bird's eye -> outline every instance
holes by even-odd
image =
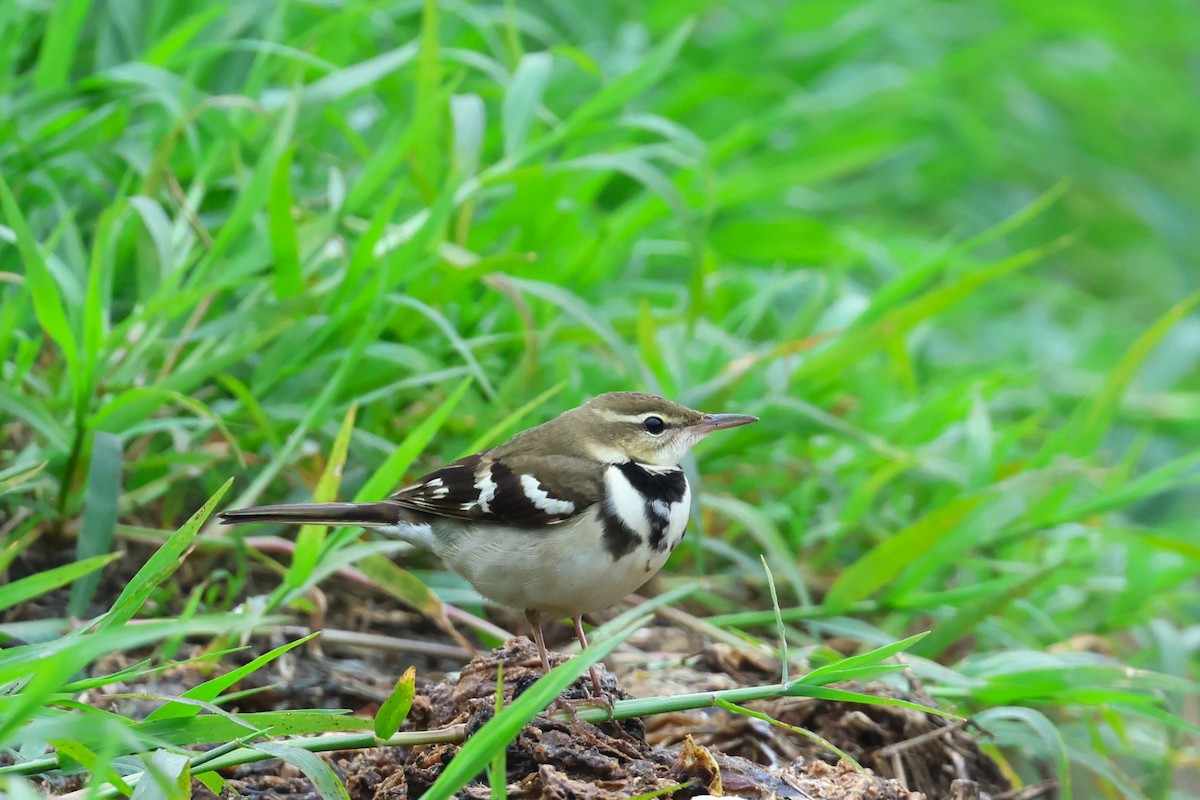
[[[645,430],[652,435],[659,435],[666,429],[666,425],[662,419],[656,416],[649,416],[642,423]]]

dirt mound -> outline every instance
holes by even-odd
[[[809,740],[746,717],[711,708],[598,725],[540,716],[527,725],[505,753],[509,798],[625,798],[654,791],[673,798],[731,795],[748,798],[808,798],[812,800],[954,800],[991,796],[1008,788],[997,769],[963,728],[936,716],[891,707],[851,705],[787,698],[753,706],[783,721],[815,731],[847,752],[869,769],[860,772]],[[533,645],[521,637],[420,690],[404,729],[420,730],[462,723],[470,736],[492,717],[498,665],[503,664],[503,687],[506,704],[539,677],[538,660]],[[325,755],[356,800],[399,800],[421,797],[459,750],[458,744],[436,744],[411,748],[382,748]],[[631,670],[622,676],[622,686],[638,695],[702,691],[762,681],[770,665],[730,649],[712,647],[687,666],[661,671]],[[226,773],[233,787],[244,794],[299,798],[314,797],[311,785],[292,769],[266,761]],[[459,793],[462,798],[487,798],[491,794],[483,775]],[[605,686],[619,699],[632,696],[604,671]],[[584,697],[586,675],[563,695],[568,698]],[[929,703],[927,696],[906,698]]]

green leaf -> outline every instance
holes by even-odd
[[[1001,707],[987,709],[973,716],[973,720],[986,730],[993,721],[1000,720],[1021,723],[1027,726],[1041,738],[1044,746],[1041,750],[1042,755],[1052,757],[1056,770],[1058,789],[1060,796],[1068,798],[1073,797],[1070,762],[1066,746],[1061,733],[1050,719],[1035,709],[1016,707]]]
[[[248,628],[245,620],[224,615],[218,621],[213,618],[146,622],[141,624],[97,631],[81,628],[59,638],[35,644],[7,648],[0,662],[0,685],[16,681],[24,684],[0,714],[0,739],[16,748],[29,741],[43,741],[48,737],[45,731],[28,735],[21,730],[44,713],[46,704],[60,694],[77,674],[94,660],[112,652],[132,650],[176,636],[207,634],[237,635]],[[81,727],[71,720],[72,730]],[[90,729],[85,725],[81,733]]]
[[[224,222],[220,227],[211,244],[195,268],[188,273],[186,288],[191,289],[202,286],[210,280],[213,269],[226,255],[231,245],[242,237],[268,202],[277,163],[285,155],[294,134],[299,102],[293,97],[274,124],[273,136],[247,179],[235,193],[235,200]]]
[[[978,598],[956,605],[952,616],[939,622],[933,629],[928,637],[913,647],[913,654],[926,658],[935,659],[956,642],[978,628],[981,621],[991,616],[1003,615],[1011,603],[1029,593],[1040,583],[1067,565],[1056,563],[1031,572],[1027,575],[1008,576],[995,582],[991,592]]]
[[[1056,435],[1050,438],[1034,460],[1034,465],[1047,464],[1053,456],[1063,453],[1079,457],[1093,452],[1108,432],[1121,401],[1144,361],[1168,333],[1200,303],[1200,290],[1197,290],[1170,308],[1128,348],[1114,368],[1109,372],[1101,389],[1090,402],[1080,406],[1068,424],[1062,427]]]
[[[0,471],[0,497],[36,477],[47,465],[49,461],[42,461],[32,465],[16,465]]]
[[[382,589],[410,607],[436,620],[445,619],[441,601],[422,581],[410,572],[398,566],[384,554],[371,554],[357,563],[358,568]]]
[[[207,702],[215,702],[224,691],[255,672],[285,653],[315,638],[321,632],[315,631],[306,636],[273,649],[255,658],[248,663],[202,683],[182,693],[183,698]],[[171,718],[189,717],[197,715],[202,709],[201,705],[171,702],[157,708],[146,717],[146,721]]]
[[[307,710],[302,711],[262,712],[244,713],[230,716],[216,715],[202,715],[151,720],[135,724],[131,730],[141,737],[157,739],[167,744],[179,746],[233,741],[258,732],[269,731],[272,736],[297,736],[330,732],[363,730],[370,727],[370,721],[341,713]]]
[[[779,528],[767,513],[754,504],[735,498],[726,496],[703,494],[700,499],[702,508],[711,508],[729,519],[741,524],[766,552],[771,565],[781,571],[786,578],[793,596],[799,599],[804,606],[810,604],[810,596],[796,559],[792,555],[792,550]]]
[[[395,303],[413,308],[431,320],[443,333],[470,368],[472,376],[487,399],[493,400],[496,393],[485,373],[468,344],[444,315],[435,308],[407,295],[396,295],[391,298]]]
[[[114,242],[119,231],[119,224],[125,215],[125,202],[118,201],[102,211],[98,222],[89,267],[83,321],[80,388],[75,397],[76,414],[81,418],[87,417],[95,390],[96,377],[101,368],[101,353],[109,321],[109,309],[112,303],[112,287],[114,268]]]
[[[474,173],[478,167],[479,155],[486,133],[486,106],[477,94],[457,94],[450,97],[450,107],[454,138],[453,152],[455,169],[462,175],[469,175]]]
[[[25,423],[40,436],[44,438],[49,448],[53,451],[66,452],[70,446],[71,431],[62,419],[47,408],[46,404],[34,398],[27,398],[0,385],[0,410]]]
[[[695,25],[689,21],[678,27],[668,38],[653,48],[638,65],[610,82],[573,112],[564,123],[536,141],[524,154],[525,158],[538,154],[583,131],[594,121],[619,109],[652,87],[662,76],[675,59]]]
[[[19,775],[0,775],[0,791],[11,800],[44,800],[45,795],[37,790],[27,781]]]
[[[553,60],[550,54],[545,52],[536,52],[523,55],[504,96],[502,125],[505,156],[510,158],[519,153],[524,147],[535,116],[540,108],[543,95],[549,78]]]
[[[352,403],[335,438],[331,451],[313,494],[313,502],[330,502],[337,499],[343,470],[348,454],[349,443],[354,427],[358,404]],[[291,565],[285,577],[284,585],[293,589],[304,586],[312,574],[320,557],[327,527],[322,525],[305,525],[300,528]]]
[[[547,401],[556,395],[566,386],[566,382],[560,382],[537,395],[505,416],[491,427],[475,438],[462,452],[459,458],[474,454],[490,447],[499,441],[527,418],[529,414],[538,409]]]
[[[847,657],[836,662],[813,670],[806,675],[797,679],[793,683],[797,685],[821,685],[844,680],[844,674],[850,671],[878,665],[886,659],[906,650],[925,637],[928,633],[921,633],[859,655]],[[861,677],[861,673],[856,673],[855,677]]]
[[[850,755],[816,733],[800,727],[787,724],[764,713],[739,706],[717,698],[714,703],[719,707],[731,712],[767,722],[771,725],[793,732],[806,738],[850,764],[860,772],[864,771],[863,767]]]
[[[79,357],[77,341],[62,305],[60,290],[43,257],[39,245],[6,181],[0,174],[0,208],[16,237],[17,246],[25,269],[25,282],[33,300],[35,312],[42,327],[63,352],[70,376],[77,376]]]
[[[26,601],[45,594],[59,587],[64,586],[85,576],[96,572],[120,557],[122,553],[110,553],[72,562],[55,568],[33,574],[4,585],[0,585],[0,610],[12,607]]]
[[[405,67],[418,54],[417,42],[411,42],[400,47],[344,68],[333,71],[305,87],[302,93],[303,104],[309,106],[325,105],[366,88]],[[268,107],[281,105],[283,101],[274,99],[280,95],[269,95],[273,99],[267,103]]]
[[[129,581],[111,608],[100,620],[98,630],[109,629],[123,625],[138,612],[154,590],[166,580],[181,564],[195,536],[233,482],[231,477],[196,513],[160,547]]]
[[[229,11],[226,4],[215,4],[198,10],[193,14],[183,19],[157,39],[143,55],[142,60],[149,64],[166,68],[169,63],[177,54],[185,49],[202,31]]]
[[[440,34],[440,11],[436,0],[423,0],[419,46],[417,57],[414,103],[412,125],[416,135],[412,143],[413,149],[412,169],[419,183],[425,187],[424,194],[428,202],[443,178],[442,151],[442,131],[446,97],[442,87],[442,68]]]
[[[135,791],[110,766],[107,759],[102,757],[95,752],[78,741],[57,738],[48,740],[58,755],[60,764],[65,764],[73,762],[114,785],[127,794]]]
[[[49,18],[41,44],[34,79],[34,87],[39,90],[54,89],[68,82],[75,57],[80,52],[79,36],[92,5],[91,0],[66,0],[51,5],[49,12]]]
[[[937,708],[895,698],[878,696],[821,686],[809,686],[802,683],[789,688],[789,695],[807,697],[842,703],[855,703],[902,708],[956,720],[962,718],[957,715]]]
[[[117,517],[123,462],[122,439],[104,432],[97,432],[93,438],[91,463],[88,474],[82,528],[76,546],[76,557],[80,561],[110,553]],[[100,573],[93,573],[80,580],[72,587],[68,608],[69,613],[76,618],[83,617],[99,583]]]
[[[869,305],[860,318],[858,322],[869,322],[877,319],[889,309],[894,307],[936,276],[954,266],[966,255],[1018,229],[1040,215],[1061,198],[1069,186],[1068,181],[1062,181],[1005,220],[935,256],[914,268],[904,270],[886,284],[874,292]]]
[[[275,292],[280,299],[300,294],[304,289],[296,226],[293,216],[294,201],[292,196],[290,173],[295,152],[295,145],[286,148],[275,165],[271,178],[267,202],[268,207],[269,231],[274,257]]]
[[[315,753],[295,747],[275,744],[256,744],[251,747],[284,760],[302,770],[313,783],[316,789],[324,800],[351,800],[348,792],[328,763]]]
[[[465,378],[440,405],[416,426],[363,486],[355,496],[355,501],[375,500],[389,494],[397,488],[404,474],[444,424],[472,382],[472,378]]]
[[[374,724],[375,735],[381,739],[390,738],[399,728],[407,716],[412,706],[415,695],[415,668],[410,666],[397,682],[392,692],[380,707],[375,717]]]
[[[123,433],[144,420],[152,412],[166,403],[172,402],[189,410],[197,416],[210,422],[228,443],[240,465],[245,467],[245,457],[237,441],[223,419],[204,403],[180,391],[160,386],[145,386],[130,389],[122,393],[96,411],[89,422],[89,427],[96,430]]]
[[[1025,251],[963,276],[948,285],[930,291],[883,314],[876,320],[862,319],[827,347],[807,358],[793,375],[793,379],[816,383],[827,383],[846,369],[847,365],[877,351],[907,334],[919,324],[934,317],[973,294],[989,283],[1025,268],[1064,248],[1072,240],[1063,238],[1042,246]]]
[[[31,719],[39,714],[48,700],[53,697],[81,665],[77,653],[60,653],[40,660],[19,692],[4,707],[4,713],[0,715],[0,740],[9,745],[10,737]]]
[[[130,800],[185,800],[191,797],[190,786],[191,777],[189,756],[158,749],[145,760],[145,771],[134,790]]]
[[[930,512],[899,532],[886,538],[857,560],[839,576],[824,599],[824,605],[832,613],[837,613],[857,601],[871,596],[898,575],[914,560],[930,550],[940,541],[952,533],[963,520],[986,498],[985,494],[959,497]]]

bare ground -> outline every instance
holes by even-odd
[[[814,800],[961,800],[1036,796],[1014,792],[995,763],[978,746],[979,731],[934,715],[893,707],[835,703],[797,697],[747,704],[784,723],[809,730],[848,753],[866,769],[859,771],[807,737],[715,707],[600,725],[538,716],[507,749],[507,793],[510,798],[622,798],[657,792],[672,798],[729,795],[748,798],[810,798]],[[418,666],[418,695],[404,729],[415,731],[464,722],[470,734],[492,715],[498,665],[502,662],[506,703],[540,674],[533,645],[523,636],[472,659],[429,622],[340,579],[334,579],[319,603],[327,635],[278,659],[234,689],[258,689],[240,700],[239,711],[342,707],[369,719],[407,665]],[[616,674],[603,673],[616,697],[645,697],[769,683],[779,679],[779,664],[760,652],[704,643],[691,630],[657,625],[639,633],[613,661]],[[380,748],[324,754],[355,800],[420,798],[460,746],[441,744],[410,748]],[[313,785],[294,766],[267,760],[226,771],[227,795],[318,798]],[[147,713],[154,703],[115,696],[131,692],[173,697],[212,675],[204,667],[186,666],[155,676],[153,684],[118,684],[88,694],[83,701],[137,718]],[[241,662],[302,633],[302,626],[274,631],[235,658]],[[905,692],[881,685],[846,687],[933,705],[913,678]],[[28,605],[20,614],[28,619],[56,615],[65,596],[54,595]],[[482,777],[458,794],[464,798],[487,798],[491,792]],[[47,792],[62,792],[79,786],[70,778],[41,784]],[[124,667],[122,656],[95,665],[97,674]],[[582,696],[586,676],[565,694]],[[193,782],[196,797],[213,797],[200,783]],[[177,659],[198,651],[187,645]]]

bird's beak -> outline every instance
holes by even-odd
[[[757,422],[758,418],[750,415],[725,413],[723,414],[706,414],[700,422],[689,426],[690,430],[703,434],[722,429],[731,428]]]

